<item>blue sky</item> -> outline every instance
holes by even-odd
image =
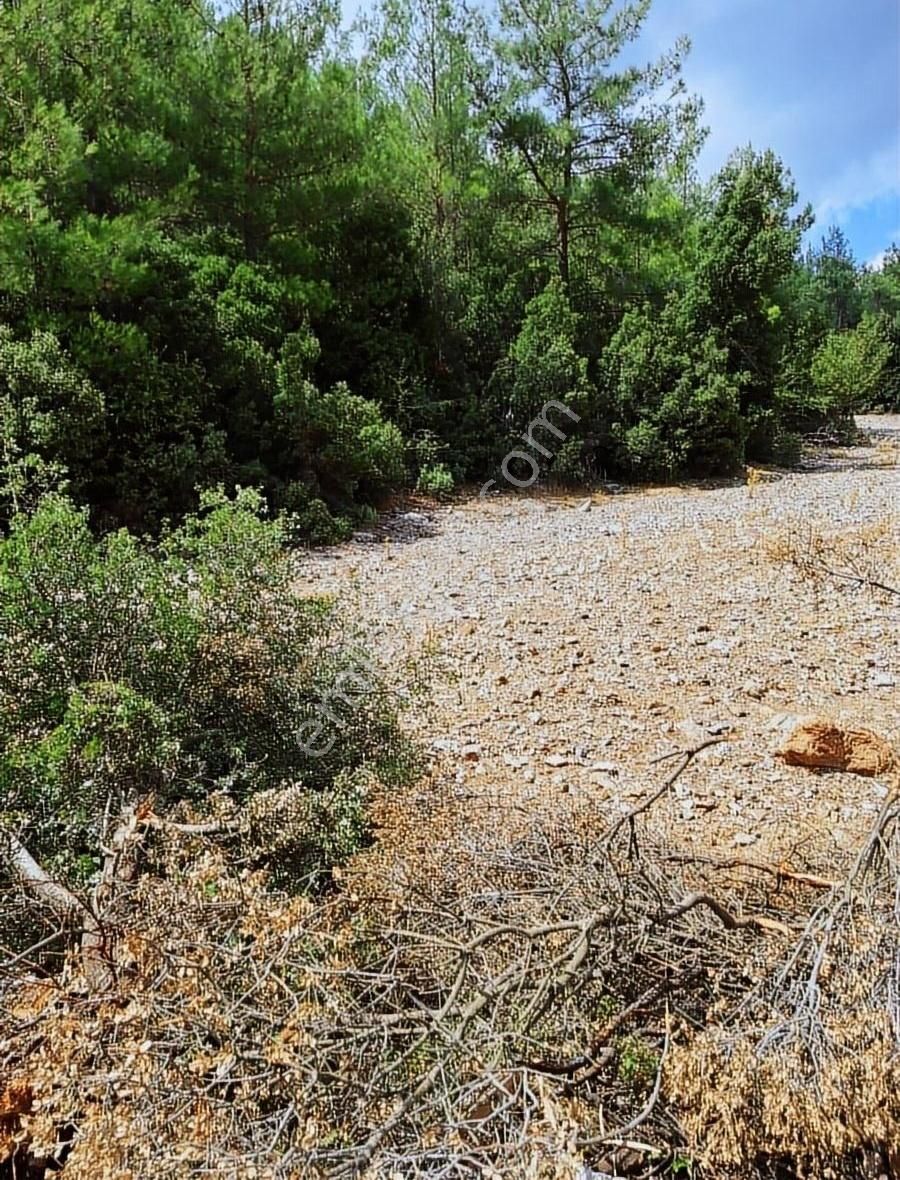
[[[812,203],[817,222],[810,236],[816,243],[832,222],[844,228],[860,262],[871,261],[893,241],[900,243],[900,0],[656,0],[642,36],[648,55],[669,45],[681,32],[689,35],[694,45],[684,73],[689,88],[704,97],[710,135],[700,161],[703,174],[709,174],[722,164],[733,148],[750,142],[757,148],[772,147],[792,169],[802,201]]]
[[[703,96],[710,134],[700,162],[704,176],[713,173],[736,147],[752,143],[756,149],[772,147],[792,170],[803,202],[812,203],[817,222],[809,237],[817,243],[831,223],[843,227],[860,262],[871,261],[895,240],[900,245],[900,0],[656,0],[637,48],[646,58],[655,57],[685,33],[694,45],[684,73],[690,90]],[[344,0],[346,18],[351,18],[367,0]]]

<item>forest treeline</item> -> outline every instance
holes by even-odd
[[[16,0],[0,10],[0,524],[56,488],[91,509],[93,524],[153,531],[195,509],[204,486],[256,486],[295,537],[323,541],[346,535],[394,488],[412,485],[436,494],[489,478],[551,398],[570,408],[563,439],[548,433],[536,453],[544,470],[576,483],[616,475],[640,480],[724,473],[747,461],[792,461],[800,432],[869,405],[900,401],[900,253],[890,249],[880,272],[858,266],[840,230],[829,230],[816,250],[801,246],[811,225],[786,166],[768,151],[739,150],[712,182],[700,183],[694,166],[704,138],[702,101],[687,93],[680,73],[688,42],[643,65],[638,39],[650,0],[507,0],[474,10],[442,0],[382,0],[346,34],[331,0],[246,0],[226,6],[193,0]]]

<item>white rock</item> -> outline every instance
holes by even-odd
[[[557,754],[545,756],[544,760],[545,764],[552,767],[562,767],[570,765],[570,759],[566,756]]]

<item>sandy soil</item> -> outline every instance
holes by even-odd
[[[397,838],[392,855],[405,861],[450,825],[503,840],[519,816],[550,808],[564,822],[567,809],[590,807],[611,818],[632,806],[666,771],[652,760],[714,734],[724,741],[702,753],[665,803],[673,842],[704,844],[769,861],[821,864],[853,847],[889,789],[886,781],[786,767],[774,755],[791,716],[817,714],[876,730],[900,747],[900,599],[831,579],[813,584],[773,552],[781,542],[801,551],[813,531],[856,546],[863,537],[884,580],[900,586],[900,417],[867,418],[865,445],[812,452],[798,473],[760,472],[748,482],[714,487],[680,487],[571,498],[516,494],[399,514],[376,533],[306,559],[301,580],[304,590],[337,589],[371,626],[372,644],[396,671],[426,643],[438,647],[453,678],[441,679],[413,711],[412,724],[433,754],[433,774],[416,797],[405,802],[416,847]]]

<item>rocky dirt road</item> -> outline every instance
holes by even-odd
[[[632,806],[664,773],[653,760],[713,735],[724,740],[703,753],[665,804],[674,844],[702,843],[771,862],[822,863],[854,846],[889,790],[886,781],[784,766],[774,755],[788,717],[813,713],[877,730],[900,748],[900,599],[840,578],[807,579],[788,560],[809,552],[810,537],[825,537],[836,568],[881,574],[878,580],[900,586],[900,417],[865,419],[868,434],[861,446],[815,451],[797,473],[762,472],[732,486],[670,488],[596,495],[589,500],[517,494],[398,515],[382,535],[314,555],[304,564],[303,586],[339,589],[371,627],[373,644],[395,670],[427,640],[438,647],[453,679],[441,679],[414,711],[413,724],[433,754],[433,774],[416,799],[402,802],[411,817],[405,833],[383,833],[397,861],[414,862],[420,851],[453,830],[457,839],[500,838],[536,809],[549,809],[565,825],[567,813],[589,809],[611,818]]]

